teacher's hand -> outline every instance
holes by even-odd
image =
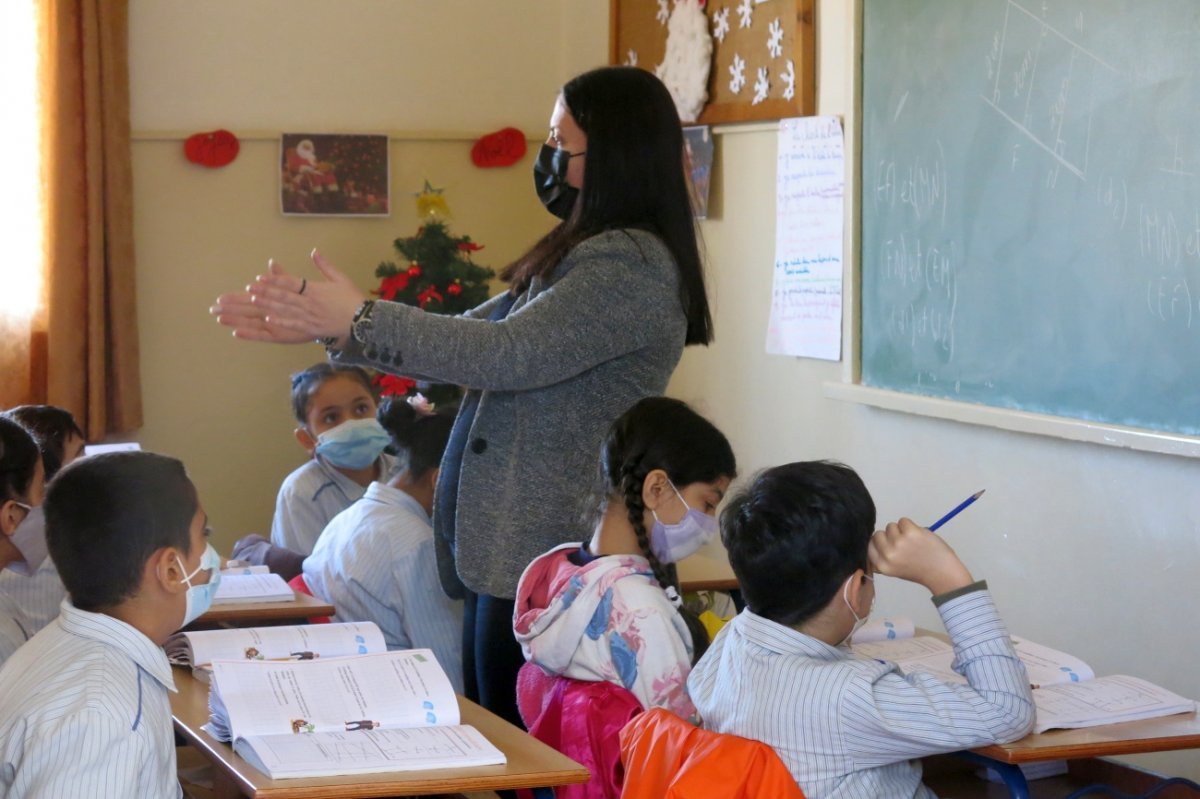
[[[220,324],[232,327],[236,338],[287,344],[308,343],[320,338],[337,338],[339,348],[346,343],[354,315],[365,298],[364,293],[343,273],[326,260],[314,249],[311,256],[315,266],[325,279],[310,280],[292,275],[272,259],[269,263],[268,274],[258,275],[245,291],[222,294],[209,311]]]

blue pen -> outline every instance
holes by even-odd
[[[938,520],[928,527],[931,532],[936,530],[964,510],[978,499],[986,490],[980,490],[962,502]]]

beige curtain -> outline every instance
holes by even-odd
[[[26,331],[3,330],[7,344],[0,351],[0,373],[5,374],[4,405],[20,402],[48,403],[69,409],[93,441],[105,435],[132,431],[142,425],[132,222],[132,186],[129,117],[127,0],[38,0],[40,38],[43,163],[46,191],[46,252],[43,308]]]

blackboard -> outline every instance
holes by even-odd
[[[1200,1],[1185,0],[863,0],[861,312],[862,384],[897,391],[1152,430],[1200,436]]]

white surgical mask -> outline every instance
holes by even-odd
[[[185,615],[181,627],[186,626],[207,611],[211,605],[220,582],[220,556],[211,545],[206,543],[206,548],[201,558],[199,566],[192,572],[184,576],[183,580],[189,586],[186,595]],[[209,582],[202,584],[192,584],[191,580],[200,572],[206,570],[210,571]],[[176,555],[176,558],[181,568],[186,572],[186,566]]]
[[[334,466],[349,469],[365,469],[373,464],[390,442],[390,437],[375,418],[348,420],[320,434],[317,439],[316,452]]]
[[[26,510],[27,514],[17,527],[10,541],[20,553],[23,559],[9,564],[7,568],[22,575],[29,576],[36,572],[47,556],[47,547],[45,535],[45,519],[42,507],[13,501]]]
[[[875,599],[875,595],[872,596],[871,605],[868,610],[867,614],[860,618],[855,611],[848,598],[848,587],[853,576],[844,583],[843,592],[843,600],[853,616],[854,616],[855,622],[851,631],[843,640],[840,645],[848,645],[853,636],[868,620],[873,610]],[[864,575],[868,581],[873,582],[873,577],[869,575]]]
[[[715,536],[718,528],[717,519],[689,506],[672,483],[671,488],[687,509],[683,518],[677,523],[668,525],[659,520],[654,510],[651,511],[655,521],[650,532],[650,549],[661,563],[675,563],[692,554]]]

